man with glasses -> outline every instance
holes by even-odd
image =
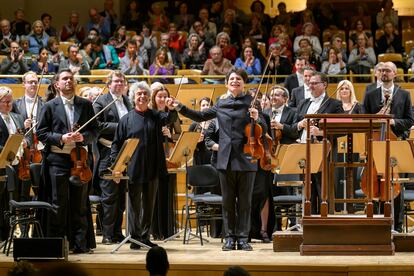
[[[11,33],[11,30],[10,21],[6,19],[4,19],[0,21],[0,27],[1,31],[0,32],[0,54],[5,55],[9,54],[10,50],[10,44],[12,41],[19,42],[19,36],[15,34]]]
[[[79,48],[77,45],[73,44],[68,47],[68,58],[61,61],[59,65],[59,70],[67,69],[71,70],[74,75],[90,75],[90,67],[87,61],[83,59],[82,55],[79,52]]]
[[[116,99],[120,99],[118,100],[96,118],[100,127],[100,131],[98,138],[97,146],[99,153],[99,157],[97,161],[97,167],[99,175],[108,169],[111,165],[110,155],[112,143],[119,120],[130,111],[132,107],[125,93],[127,86],[125,75],[119,71],[113,71],[109,74],[107,86],[110,92],[100,96],[93,105],[96,114]],[[126,181],[122,181],[118,184],[111,180],[100,179],[99,184],[101,191],[103,214],[102,222],[103,244],[108,244],[120,242],[125,238],[122,233],[122,227],[123,213],[125,209],[125,203]]]
[[[414,123],[414,119],[412,111],[412,104],[409,92],[403,89],[394,82],[397,72],[397,68],[395,64],[391,62],[385,62],[379,69],[382,85],[379,87],[366,93],[363,103],[365,113],[372,114],[392,114],[393,118],[390,122],[392,132],[400,139],[407,139],[410,133],[410,129]],[[402,211],[404,204],[402,197],[400,195],[394,199],[394,229],[399,232],[402,232],[403,218],[403,213]],[[383,108],[388,106],[390,108]]]
[[[306,143],[307,131],[306,133],[307,119],[303,118],[305,114],[332,114],[343,113],[342,103],[338,100],[332,98],[327,93],[328,79],[325,74],[318,72],[314,72],[309,81],[309,86],[311,93],[311,97],[300,102],[297,111],[295,123],[292,127],[297,130],[300,143]],[[320,185],[320,181],[321,177],[320,173],[311,176],[313,182],[311,194],[312,209],[312,213],[319,213],[320,209],[321,196]],[[310,135],[313,137],[321,136],[321,132],[316,124],[311,126],[310,127]]]
[[[4,86],[0,86],[0,151],[2,150],[7,140],[11,134],[15,134],[24,131],[23,118],[18,114],[12,112],[13,101],[13,97],[12,90],[9,88]],[[0,190],[0,214],[4,214],[4,211],[8,210],[9,195],[9,193],[4,182],[0,180],[0,187],[2,187]],[[9,227],[8,220],[2,215],[0,217],[0,241],[3,241],[7,239]],[[18,201],[20,200],[20,196],[18,194],[18,190],[22,187],[19,187],[14,191],[13,198]],[[12,163],[13,167],[17,172],[17,166],[19,162],[18,157]],[[29,143],[29,140],[25,138],[22,144],[23,147],[27,147]],[[5,173],[4,169],[1,169],[1,175],[4,175]]]
[[[341,53],[342,59],[345,63],[347,62],[348,58],[346,51],[346,47],[344,48],[342,44],[343,41],[340,35],[337,34],[332,36],[330,43],[328,46],[323,48],[323,51],[321,55],[322,62],[325,61],[327,61],[329,58],[329,50],[331,47],[335,48]]]

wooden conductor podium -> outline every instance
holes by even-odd
[[[300,248],[301,255],[394,255],[394,248],[391,232],[392,227],[391,206],[391,196],[389,192],[390,182],[390,143],[389,136],[391,115],[374,115],[324,114],[310,114],[304,116],[308,121],[306,155],[305,182],[303,228],[303,242]],[[366,147],[367,162],[356,164],[352,162],[344,162],[343,167],[351,167],[364,166],[370,176],[373,169],[373,132],[385,124],[386,128],[384,165],[385,169],[384,175],[386,190],[383,215],[373,215],[373,182],[372,178],[368,180],[368,192],[365,200],[366,206],[366,212],[362,215],[340,215],[328,214],[329,204],[335,204],[328,201],[328,185],[333,186],[333,175],[328,172],[328,158],[324,158],[322,162],[321,205],[320,214],[311,214],[311,184],[310,179],[312,158],[311,154],[310,119],[319,121],[319,128],[323,131],[322,148],[322,155],[327,157],[330,136],[344,134],[352,136],[353,133],[363,133],[367,134]],[[352,139],[348,139],[347,150],[352,153]],[[351,198],[350,203],[355,202]]]

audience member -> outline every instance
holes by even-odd
[[[209,12],[209,21],[210,21],[216,24],[216,27],[221,21],[221,20],[223,12],[223,1],[221,0],[213,0],[211,3],[210,9]]]
[[[57,37],[58,34],[56,29],[52,26],[51,25],[52,17],[51,15],[47,13],[43,13],[41,16],[41,20],[43,24],[44,28],[44,30],[48,35],[48,36],[52,37]]]
[[[214,46],[209,50],[211,58],[207,59],[205,63],[202,71],[202,75],[223,75],[223,77],[227,74],[228,70],[229,72],[233,67],[232,63],[227,59],[223,57],[222,49],[218,46]],[[216,84],[220,84],[224,83],[224,78],[206,78],[205,80],[204,78],[204,83]]]
[[[295,30],[296,37],[297,36],[302,35],[304,30],[305,24],[310,23],[312,23],[313,27],[312,33],[311,34],[317,37],[319,37],[320,33],[320,30],[318,26],[315,21],[314,16],[312,11],[308,9],[307,9],[303,11],[302,10],[300,19],[301,21],[300,23],[296,25]]]
[[[1,30],[0,35],[0,54],[2,55],[6,55],[10,53],[10,43],[13,41],[19,42],[19,36],[15,34],[14,35],[11,31],[10,21],[6,19],[4,19],[0,21],[0,26]]]
[[[113,0],[105,0],[104,3],[104,10],[99,13],[101,17],[105,18],[109,23],[110,27],[110,34],[112,34],[115,30],[117,25],[119,24],[118,19],[118,15],[115,13],[113,5]]]
[[[216,40],[216,45],[220,47],[222,50],[223,57],[229,60],[233,63],[234,63],[237,57],[237,50],[235,46],[231,44],[230,43],[230,38],[228,34],[224,32],[221,32],[217,35]]]
[[[144,22],[146,23],[143,23],[141,35],[143,38],[144,39],[143,42],[142,46],[146,49],[149,57],[149,60],[152,61],[153,59],[153,52],[155,55],[156,48],[157,50],[159,46],[158,44],[157,37],[154,35],[153,35],[151,27],[148,22]]]
[[[334,47],[331,47],[329,51],[329,56],[328,60],[323,62],[322,65],[321,72],[327,75],[342,75],[347,73],[346,67],[346,63],[343,61],[342,57],[342,53],[338,51],[338,49]],[[336,82],[340,79],[338,78],[329,77],[330,82]]]
[[[371,16],[369,15],[367,15],[367,8],[366,4],[362,2],[358,2],[356,6],[356,15],[351,16],[351,19],[349,23],[350,26],[355,26],[355,25],[358,20],[362,20],[364,27],[365,25],[367,29],[371,29]]]
[[[282,49],[280,44],[278,43],[274,43],[269,46],[269,51],[271,55],[268,67],[266,73],[266,75],[287,75],[291,74],[292,70],[292,66],[289,60],[285,57],[281,55],[281,51]],[[285,78],[283,77],[281,78],[276,78],[276,83],[280,83],[284,82]]]
[[[143,60],[138,54],[137,44],[135,40],[131,39],[127,41],[127,46],[124,57],[120,59],[120,70],[123,74],[128,75],[143,75],[144,73],[143,64]]]
[[[39,51],[37,61],[32,63],[30,70],[40,75],[43,73],[44,75],[55,74],[58,70],[58,68],[53,64],[54,63],[49,61],[49,53],[46,47],[43,47],[39,49]],[[46,78],[42,78],[42,83],[50,83],[50,80]]]
[[[157,275],[158,276],[166,276],[169,269],[169,263],[167,253],[164,248],[159,246],[155,246],[150,249],[147,253],[146,258],[146,268],[149,273],[149,275],[153,276]]]
[[[169,59],[175,66],[180,67],[181,67],[181,56],[177,51],[177,50],[169,46],[170,39],[170,35],[167,33],[163,33],[161,34],[160,43],[160,47],[158,48],[163,48],[167,53]],[[153,48],[152,50],[153,50],[151,54],[151,62],[154,62],[155,58],[155,54],[158,49]]]
[[[10,45],[10,52],[7,58],[3,59],[3,60],[0,66],[0,73],[4,75],[13,75],[18,74],[22,75],[28,71],[28,68],[26,64],[23,59],[24,52],[20,50],[19,44],[16,42],[11,42]],[[21,80],[18,79],[10,78],[0,78],[0,83],[17,83]]]
[[[88,63],[90,69],[91,68],[92,68],[94,60],[92,58],[92,42],[91,40],[87,38],[81,43],[79,52],[84,60]]]
[[[11,32],[15,34],[20,36],[23,35],[27,35],[30,33],[31,27],[30,23],[25,20],[24,17],[25,17],[23,9],[17,9],[14,13],[15,18],[14,21],[11,22]]]
[[[59,65],[59,70],[66,69],[70,69],[74,75],[89,75],[90,73],[90,67],[88,62],[82,55],[79,51],[79,47],[75,44],[68,46],[68,58],[66,59],[61,60],[60,64]]]
[[[31,53],[37,54],[39,53],[39,49],[47,46],[47,41],[48,43],[49,36],[45,33],[43,24],[41,20],[35,20],[32,25],[32,29],[29,35],[28,34],[29,45],[29,49]]]
[[[236,69],[240,68],[246,71],[248,75],[253,75],[260,76],[262,72],[261,65],[259,59],[254,56],[252,47],[248,46],[247,46],[242,49],[241,57],[240,55],[240,57],[236,59],[234,66]],[[253,77],[255,78],[251,78],[247,79],[247,83],[257,84],[260,80],[260,77]]]
[[[140,59],[143,66],[143,68],[149,68],[149,59],[148,52],[144,45],[144,39],[142,35],[136,35],[131,38],[136,42],[137,50],[137,54]]]
[[[216,37],[217,33],[217,25],[214,23],[209,21],[209,13],[207,9],[203,8],[199,10],[198,19],[201,22],[203,29],[205,33],[211,35],[213,38]],[[194,32],[194,30],[190,29],[190,32]]]
[[[364,34],[366,35],[368,39],[368,43],[366,44],[370,47],[373,47],[374,43],[372,34],[370,30],[367,30],[362,20],[357,20],[355,24],[355,26],[352,26],[352,30],[350,32],[348,43],[348,51],[351,52],[358,44],[358,38],[360,34]]]
[[[160,3],[161,2],[155,2],[151,5],[151,9],[149,12],[149,23],[151,26],[152,30],[157,31],[163,32],[167,31],[169,20],[168,18],[165,14],[165,12]]]
[[[178,33],[175,23],[171,23],[170,22],[168,31],[169,37],[169,41],[168,45],[170,49],[171,48],[175,49],[178,53],[182,54],[183,53],[186,41],[186,37],[184,37],[182,33]]]
[[[79,15],[76,11],[72,11],[69,17],[69,21],[68,24],[64,25],[61,30],[60,35],[61,42],[62,41],[67,41],[72,40],[76,43],[80,43],[85,39],[86,35],[86,31],[84,27],[79,24]]]
[[[101,16],[95,8],[91,8],[89,11],[89,21],[86,26],[86,30],[89,34],[90,29],[96,29],[101,37],[105,40],[108,40],[112,33],[111,32],[111,23],[108,17],[105,17]]]
[[[392,22],[389,21],[384,23],[384,35],[381,36],[377,42],[377,54],[390,53],[398,53],[402,54],[404,52],[404,48],[403,48],[401,36],[397,34],[396,30]],[[397,67],[401,67],[402,64],[397,64],[396,63]]]
[[[205,32],[205,31],[201,22],[199,21],[195,21],[190,30],[190,33],[194,33],[198,35],[199,36],[202,43],[204,43],[204,47],[206,48],[206,53],[213,46],[215,45],[215,35],[209,32]]]
[[[202,69],[207,58],[206,50],[204,46],[204,42],[201,42],[201,41],[200,37],[195,33],[191,33],[193,34],[190,34],[187,40],[187,44],[188,46],[184,51],[182,58],[182,62],[188,70],[189,69]]]
[[[392,22],[394,27],[395,26],[398,30],[398,24],[399,22],[398,15],[397,11],[393,9],[393,1],[391,0],[382,0],[382,10],[376,14],[376,22],[378,27],[380,28],[384,28],[385,26],[385,22]]]
[[[137,32],[138,33],[142,31],[142,25],[148,18],[147,14],[142,11],[141,7],[139,2],[135,0],[131,0],[127,5],[124,14],[123,13],[121,24],[125,25],[127,29],[128,30],[132,30]]]
[[[173,18],[173,21],[179,31],[183,31],[188,32],[193,23],[195,19],[193,14],[188,13],[188,6],[186,2],[180,2],[177,7],[177,11]]]
[[[329,51],[332,47],[335,48],[341,53],[342,59],[345,62],[347,62],[348,58],[346,51],[346,47],[342,47],[342,43],[343,41],[340,35],[336,34],[331,37],[330,43],[328,47],[324,47],[321,56],[321,60],[324,61],[328,60],[329,58]]]
[[[239,266],[231,266],[233,267],[229,267],[226,271],[225,270],[223,276],[248,276],[250,275],[248,271],[243,268]]]
[[[293,49],[295,53],[299,50],[299,41],[300,41],[304,38],[308,39],[312,47],[312,48],[316,55],[321,55],[322,51],[321,45],[318,37],[314,35],[312,35],[314,26],[312,23],[308,22],[303,25],[303,35],[299,35],[295,38],[293,46]]]
[[[118,25],[120,26],[116,27],[114,34],[109,40],[108,44],[114,47],[119,57],[121,57],[124,55],[126,47],[126,44],[127,40],[131,37],[127,37],[126,32],[126,27],[123,25]]]
[[[29,49],[29,41],[27,37],[25,36],[21,36],[20,39],[19,43],[20,49],[23,53],[23,60],[24,62],[28,67],[29,68],[34,60],[36,59],[36,57]]]
[[[110,45],[104,45],[101,38],[98,37],[91,42],[92,51],[91,53],[91,57],[93,61],[92,69],[114,69],[118,68],[119,62],[120,62],[118,56],[114,47]]]
[[[266,33],[268,33],[271,25],[271,19],[269,15],[265,13],[265,5],[262,1],[258,0],[256,0],[251,3],[250,8],[251,14],[256,13],[259,17],[261,24],[265,29]]]
[[[351,51],[348,61],[348,67],[353,73],[358,74],[370,74],[370,69],[373,68],[376,62],[376,56],[373,48],[368,46],[368,38],[365,33],[361,33],[358,37],[358,46]],[[363,77],[360,81],[369,81],[367,77]]]
[[[240,48],[241,44],[241,35],[243,34],[243,30],[241,24],[240,26],[240,22],[236,21],[236,11],[230,8],[225,10],[223,18],[223,21],[220,27],[220,32],[227,32],[230,38],[228,43],[234,45],[238,48]],[[250,25],[250,21],[249,23],[245,23]],[[218,33],[217,37],[220,35]]]
[[[47,45],[47,49],[49,54],[49,59],[48,61],[54,64],[55,67],[58,67],[61,61],[65,59],[64,53],[60,50],[59,46],[59,42],[57,38],[58,37],[49,37]]]
[[[166,49],[162,48],[161,48],[156,52],[154,61],[149,68],[149,71],[150,75],[163,76],[170,76],[174,75],[174,72],[175,68],[171,60],[169,59],[168,54]],[[153,79],[153,81],[158,81],[164,84],[170,83],[174,83],[174,79],[172,78],[155,78],[157,79]]]
[[[268,37],[268,32],[266,27],[267,26],[262,23],[260,15],[257,13],[252,13],[250,16],[250,26],[248,31],[247,34],[255,39],[260,42],[266,42]]]

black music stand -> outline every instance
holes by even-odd
[[[306,161],[306,144],[283,144],[285,145],[280,145],[277,151],[277,154],[279,162],[279,170],[277,171],[277,175],[305,175]],[[312,174],[316,173],[320,171],[323,158],[322,152],[323,152],[323,144],[311,144],[311,157],[312,155],[311,172]],[[302,186],[302,189],[305,185],[305,177],[298,186],[299,182],[294,180],[292,181],[287,180],[285,181],[281,181],[283,184],[279,186],[288,186],[295,187]],[[295,225],[288,228],[287,231],[295,229],[301,230],[301,225],[297,223]],[[302,193],[302,215],[303,217],[304,203],[304,193]]]
[[[191,228],[188,227],[190,221],[189,214],[189,201],[188,192],[189,188],[188,173],[188,164],[190,159],[193,154],[198,142],[199,138],[201,134],[197,132],[193,132],[183,131],[178,140],[168,161],[175,164],[185,164],[185,187],[186,191],[185,202],[185,209],[186,219],[185,228],[179,231],[173,235],[163,240],[165,242],[172,240],[176,238],[184,231],[183,243],[188,242],[189,236],[191,236],[199,238],[199,236],[191,232]]]
[[[127,169],[127,167],[129,162],[140,140],[136,138],[130,138],[125,141],[121,148],[120,152],[119,152],[114,164],[108,169],[113,172],[110,174],[104,174],[102,177],[103,179],[112,180],[116,183],[118,183],[122,180],[127,180],[130,178],[121,174]],[[126,182],[125,204],[126,204],[125,208],[126,212],[126,238],[111,251],[111,254],[117,252],[125,243],[130,242],[134,243],[140,246],[148,249],[152,248],[132,238],[129,232],[128,219],[129,196],[128,198],[128,185]]]

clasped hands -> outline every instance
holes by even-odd
[[[71,133],[67,133],[63,135],[62,136],[62,142],[65,144],[73,142],[83,142],[84,140],[84,138],[82,134],[78,132],[69,132]]]

